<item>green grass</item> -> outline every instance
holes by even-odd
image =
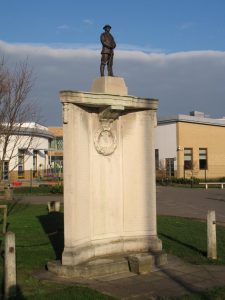
[[[112,299],[110,297],[103,295],[96,291],[91,290],[85,287],[73,286],[67,286],[60,284],[43,282],[38,280],[33,277],[34,272],[44,269],[47,262],[60,257],[63,249],[63,213],[54,213],[48,214],[46,205],[27,205],[18,204],[9,206],[8,229],[16,234],[16,250],[17,272],[17,282],[21,295],[16,298],[19,299],[72,299],[103,299],[101,300]],[[0,282],[3,283],[3,261],[1,256],[0,259]],[[3,248],[3,237],[0,236],[1,251]]]
[[[173,254],[190,263],[195,264],[225,264],[225,258],[224,254],[225,244],[225,228],[217,225],[217,248],[218,260],[212,260],[207,258],[207,227],[206,222],[203,222],[177,217],[158,216],[158,233],[163,243],[163,247],[168,254]],[[167,297],[166,300],[172,300],[176,299],[183,300],[225,300],[225,287],[219,287],[197,293],[174,298]]]
[[[40,281],[34,278],[33,274],[38,271],[43,270],[48,261],[60,258],[63,248],[63,213],[54,213],[48,214],[46,205],[33,205],[9,204],[8,229],[16,234],[17,277],[18,283],[21,294],[17,299],[78,299],[113,299],[87,288],[79,286],[66,286],[61,284],[51,283]],[[163,247],[166,252],[178,256],[188,262],[196,264],[225,264],[225,258],[224,254],[225,244],[225,228],[217,225],[218,255],[218,260],[214,261],[207,259],[206,252],[207,248],[206,239],[206,223],[182,218],[174,217],[158,216],[158,233],[163,242]],[[189,296],[182,297],[178,299],[225,299],[225,287],[211,290]],[[0,281],[2,284],[3,278],[3,260],[0,256]],[[1,251],[3,248],[3,237],[0,236]]]
[[[193,294],[181,296],[179,297],[169,297],[161,298],[161,300],[199,300],[224,300],[225,298],[225,287],[218,287],[216,288],[215,288],[207,290]]]
[[[217,242],[218,260],[212,260],[207,258],[207,227],[206,222],[203,222],[177,217],[158,216],[158,236],[162,239],[163,243],[163,247],[168,254],[172,254],[177,256],[190,263],[195,264],[225,264],[225,258],[224,254],[225,244],[225,228],[221,226],[217,226]]]

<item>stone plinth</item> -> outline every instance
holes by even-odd
[[[155,175],[154,146],[154,129],[156,125],[156,112],[159,100],[130,96],[121,94],[123,89],[116,90],[116,84],[106,88],[107,93],[103,93],[101,88],[99,93],[96,92],[96,86],[94,82],[92,92],[64,91],[60,92],[60,98],[63,105],[64,131],[64,232],[65,247],[62,258],[62,266],[75,266],[86,262],[91,259],[104,256],[124,253],[153,252],[161,251],[162,247],[161,242],[157,237],[156,224],[156,198]],[[109,78],[101,77],[96,80],[99,86],[103,86],[106,82],[115,79],[118,83],[118,78]],[[112,88],[113,94],[107,92]]]
[[[105,77],[100,77],[95,79],[92,84],[91,92],[96,93],[116,94],[119,95],[128,95],[128,91],[127,87],[123,78],[118,77],[104,76]]]

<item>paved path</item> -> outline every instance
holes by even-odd
[[[144,275],[137,275],[130,273],[125,273],[103,277],[92,280],[85,280],[73,278],[67,279],[58,277],[47,271],[35,274],[35,277],[39,279],[72,285],[80,285],[87,286],[108,295],[115,297],[116,299],[131,300],[159,299],[162,297],[175,297],[196,292],[202,293],[205,289],[220,286],[225,286],[225,266],[201,266],[188,264],[176,257],[169,255],[168,258],[168,263],[163,269],[157,269],[152,273]],[[208,298],[204,298],[202,294],[202,299],[210,299]]]
[[[161,297],[175,297],[196,292],[200,292],[208,288],[225,285],[225,266],[201,266],[188,264],[177,258],[178,257],[168,256],[168,265],[163,269],[144,275],[136,275],[131,277],[112,279],[105,277],[105,279],[90,283],[90,287],[94,288],[102,292],[120,299],[133,299],[137,300],[158,299]]]

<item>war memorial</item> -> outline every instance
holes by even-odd
[[[154,131],[156,124],[156,114],[158,106],[158,99],[144,98],[129,95],[124,79],[113,75],[113,49],[117,46],[110,32],[110,25],[105,25],[101,38],[102,46],[100,72],[101,76],[93,80],[91,90],[87,92],[66,90],[59,93],[63,109],[64,153],[64,249],[61,261],[48,262],[48,270],[56,275],[64,277],[72,277],[93,278],[107,274],[111,274],[129,271],[140,274],[151,272],[153,265],[161,265],[166,263],[166,255],[162,251],[162,241],[157,237],[156,212],[155,159],[154,154]],[[108,75],[104,75],[107,67]]]

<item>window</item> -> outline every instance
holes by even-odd
[[[156,170],[159,170],[159,149],[155,149],[155,166]]]
[[[37,177],[37,150],[34,150],[33,153],[33,177]]]
[[[56,140],[56,146],[57,150],[63,150],[63,138],[61,137],[57,137]]]
[[[7,161],[3,161],[3,180],[8,180],[9,178],[9,162]]]
[[[18,177],[20,178],[24,178],[24,166],[25,154],[25,150],[23,149],[19,149],[18,152]]]
[[[187,170],[191,170],[192,168],[193,154],[193,150],[190,148],[184,148],[184,169]]]
[[[206,170],[207,168],[207,149],[205,148],[200,148],[199,151],[199,169],[202,170]]]
[[[63,150],[63,137],[57,137],[49,141],[49,148],[52,150]]]
[[[174,170],[174,158],[167,158],[165,159],[166,163],[166,176],[169,177],[173,177],[175,175]]]

